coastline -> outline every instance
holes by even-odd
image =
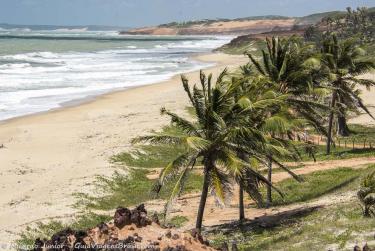
[[[9,119],[0,122],[0,144],[4,144],[4,148],[0,149],[1,164],[0,169],[0,192],[2,196],[0,200],[0,244],[14,240],[26,224],[44,219],[67,217],[74,215],[78,211],[70,206],[74,201],[73,193],[91,191],[91,185],[96,175],[110,175],[113,171],[112,165],[109,161],[110,157],[127,149],[131,138],[154,129],[155,130],[168,123],[168,119],[160,116],[160,108],[164,106],[178,113],[185,113],[185,108],[188,102],[180,83],[179,74],[168,80],[116,91],[86,99],[74,104],[67,104],[62,107],[39,113]],[[215,76],[227,66],[231,69],[247,62],[247,56],[234,56],[218,53],[211,53],[195,56],[194,59],[206,62],[216,63],[217,65],[203,69],[208,72],[212,72]],[[185,74],[194,84],[199,78],[199,71],[194,70]]]
[[[104,96],[131,90],[152,85],[159,84],[169,81],[176,77],[180,75],[194,72],[198,72],[200,69],[193,69],[185,72],[177,73],[170,77],[168,77],[164,80],[143,84],[135,86],[124,87],[112,89],[100,94],[87,95],[87,96],[60,103],[59,107],[47,109],[47,110],[22,115],[5,119],[0,120],[0,125],[16,120],[24,118],[43,114],[57,111],[71,107],[76,107],[88,103],[92,102]],[[216,66],[217,62],[214,60],[209,60],[210,54],[220,54],[222,53],[211,52],[206,53],[194,53],[188,57],[196,61],[213,64],[214,65],[208,65],[202,68],[203,70],[208,69]]]

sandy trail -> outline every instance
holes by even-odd
[[[79,105],[35,115],[14,119],[0,123],[0,145],[4,144],[4,148],[0,148],[0,243],[6,243],[18,237],[12,232],[18,232],[24,228],[25,223],[36,221],[40,219],[55,218],[74,215],[77,211],[70,206],[74,201],[73,192],[89,192],[95,175],[110,175],[113,170],[109,161],[111,156],[127,149],[131,138],[161,127],[168,123],[168,118],[160,116],[160,108],[164,106],[178,113],[184,113],[188,103],[178,75],[170,80],[161,83],[109,94],[101,96],[92,101]],[[217,75],[226,66],[235,67],[248,61],[245,56],[232,56],[221,54],[209,54],[197,58],[204,61],[217,62],[217,66],[207,69]],[[186,74],[192,82],[198,82],[198,72]]]
[[[238,188],[236,187],[233,192],[233,196],[229,203],[229,205],[225,207],[218,207],[215,199],[211,196],[208,198],[204,217],[204,226],[212,226],[238,220]],[[247,219],[253,219],[257,217],[274,214],[291,210],[313,206],[324,206],[333,204],[341,201],[345,201],[354,197],[353,193],[338,195],[334,193],[305,203],[298,203],[286,206],[272,208],[268,209],[246,208],[245,213]],[[310,162],[302,162],[303,167],[293,170],[296,174],[301,175],[310,173],[343,167],[349,167],[354,169],[365,168],[370,164],[375,164],[375,157],[367,157],[365,158],[357,158],[341,160]],[[184,227],[186,229],[194,228],[194,221],[198,208],[200,197],[199,193],[194,193],[181,196],[174,205],[173,211],[171,212],[170,217],[177,215],[188,217],[189,221]],[[146,203],[146,206],[149,210],[162,211],[163,209],[164,202],[160,200],[154,200]],[[291,176],[284,172],[277,172],[272,175],[273,183],[276,183],[291,177]],[[245,199],[245,204],[249,204],[252,203],[249,198]]]

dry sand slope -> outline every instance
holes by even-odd
[[[362,95],[361,95],[364,102],[369,108],[369,110],[373,115],[375,118],[375,87],[372,87],[370,91],[369,92],[366,88],[362,87],[361,89],[362,91]],[[369,124],[375,124],[375,120],[366,114],[363,114],[350,120],[350,123]],[[366,79],[370,79],[375,81],[375,73],[369,73],[361,76],[361,78]]]
[[[131,138],[166,124],[169,120],[160,116],[160,108],[164,106],[182,114],[187,104],[187,100],[177,75],[170,81],[105,95],[84,104],[36,115],[24,117],[0,123],[0,147],[2,143],[5,147],[0,149],[0,243],[18,237],[13,232],[20,231],[27,223],[47,218],[62,217],[69,217],[76,211],[69,206],[73,201],[72,192],[88,192],[94,176],[100,174],[110,175],[112,171],[109,159],[112,155],[124,150],[128,147]],[[216,74],[228,65],[235,66],[248,62],[244,56],[231,56],[220,54],[211,54],[199,57],[200,60],[217,62],[217,66],[206,70]],[[195,83],[198,79],[198,72],[186,74]]]

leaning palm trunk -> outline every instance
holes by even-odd
[[[336,104],[337,95],[336,91],[333,91],[331,105],[331,109],[329,117],[328,132],[327,143],[326,150],[326,154],[329,155],[331,153],[332,137],[333,122],[334,118],[334,108]]]
[[[209,173],[211,166],[212,168],[212,163],[210,160],[206,160],[205,162],[204,173],[204,179],[201,196],[199,205],[197,217],[196,222],[196,230],[200,233],[202,229],[202,224],[204,213],[206,202],[208,194],[209,186]]]
[[[267,185],[267,195],[266,206],[267,208],[271,206],[272,200],[272,189],[271,185]],[[267,179],[270,184],[272,184],[272,160],[273,159],[269,158],[268,168]]]
[[[239,183],[239,220],[242,221],[245,219],[244,204],[244,188],[242,183],[240,181]],[[246,153],[242,152],[239,152],[238,155],[238,157],[246,163],[249,163],[249,159]]]
[[[242,184],[240,184],[239,187],[239,220],[242,221],[245,219],[244,204],[244,193]]]
[[[338,117],[337,121],[338,123],[338,134],[341,136],[345,136],[343,137],[349,136],[350,132],[347,124],[347,120],[345,116],[346,115],[339,114]]]

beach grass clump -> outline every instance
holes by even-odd
[[[366,141],[367,143],[367,147],[369,147],[369,145],[370,141],[375,148],[375,126],[369,125],[353,124],[349,124],[348,126],[350,131],[350,135],[346,137],[340,137],[341,143],[345,141],[343,140],[347,140],[347,141],[349,148],[352,141],[353,140],[355,140],[355,144],[359,145],[360,144]]]
[[[352,250],[357,243],[361,245],[367,241],[370,247],[374,247],[373,234],[372,234],[375,227],[375,221],[370,221],[362,215],[361,209],[355,200],[349,202],[337,204],[321,208],[311,208],[311,210],[302,210],[298,213],[296,212],[294,216],[290,216],[291,210],[279,215],[280,217],[275,220],[273,226],[262,227],[261,224],[255,225],[245,221],[242,226],[225,229],[227,230],[217,229],[207,233],[212,244],[216,247],[220,247],[223,242],[231,243],[236,242],[241,250],[286,250],[290,251],[327,250]],[[266,220],[267,216],[263,218]]]
[[[120,163],[130,167],[153,168],[160,168],[166,166],[172,160],[182,152],[182,148],[166,145],[141,145],[136,147],[129,152],[124,152],[114,156],[112,159],[113,162]]]
[[[104,176],[97,177],[95,184],[97,193],[93,195],[82,193],[77,193],[76,195],[78,199],[74,206],[87,210],[89,209],[104,210],[112,210],[120,206],[127,207],[139,204],[155,198],[155,195],[151,191],[157,180],[147,178],[147,176],[150,172],[146,169],[130,169],[128,174],[116,172],[110,177],[102,177]],[[186,183],[184,192],[187,193],[195,191],[199,191],[203,183],[203,179],[201,175],[193,173],[190,173]],[[172,183],[163,188],[161,192],[157,198],[165,199],[169,196],[169,192],[172,188]]]
[[[337,146],[331,150],[331,152],[328,156],[325,151],[325,146],[317,146],[317,151],[315,155],[316,159],[316,160],[321,161],[331,160],[344,159],[356,158],[365,157],[371,157],[375,156],[375,148],[372,149],[368,148],[353,148],[355,149],[349,148],[339,147]],[[305,161],[312,161],[311,157],[310,157],[305,154],[302,155],[302,160]]]
[[[358,178],[374,170],[375,170],[375,166],[373,165],[365,169],[361,169],[341,168],[314,172],[301,177],[305,180],[302,182],[298,182],[291,178],[282,181],[277,183],[277,187],[285,194],[283,199],[278,193],[273,193],[273,198],[272,205],[275,206],[284,205],[301,202],[305,202],[322,196],[337,191],[341,191],[344,189],[349,190],[358,185]],[[265,196],[266,192],[264,188],[261,193]]]
[[[177,146],[165,144],[153,145],[149,144],[145,144],[141,145],[135,145],[131,151],[127,151],[116,155],[111,158],[111,161],[123,165],[130,167],[145,168],[161,168],[166,166],[177,156],[181,154],[185,149],[181,146]],[[180,135],[181,133],[179,129],[174,126],[170,125],[162,128],[161,133],[172,135]]]
[[[173,216],[169,221],[172,225],[178,228],[182,227],[183,225],[189,221],[189,219],[185,216],[175,215],[177,216]]]
[[[88,211],[83,214],[79,214],[75,219],[67,222],[65,222],[58,220],[53,220],[46,222],[38,222],[32,226],[28,226],[20,235],[18,240],[16,240],[16,244],[21,247],[31,247],[34,243],[37,238],[44,239],[44,238],[48,239],[54,234],[64,229],[68,228],[81,230],[85,230],[91,228],[95,226],[101,222],[108,222],[112,217],[109,215],[102,214],[98,214]]]

